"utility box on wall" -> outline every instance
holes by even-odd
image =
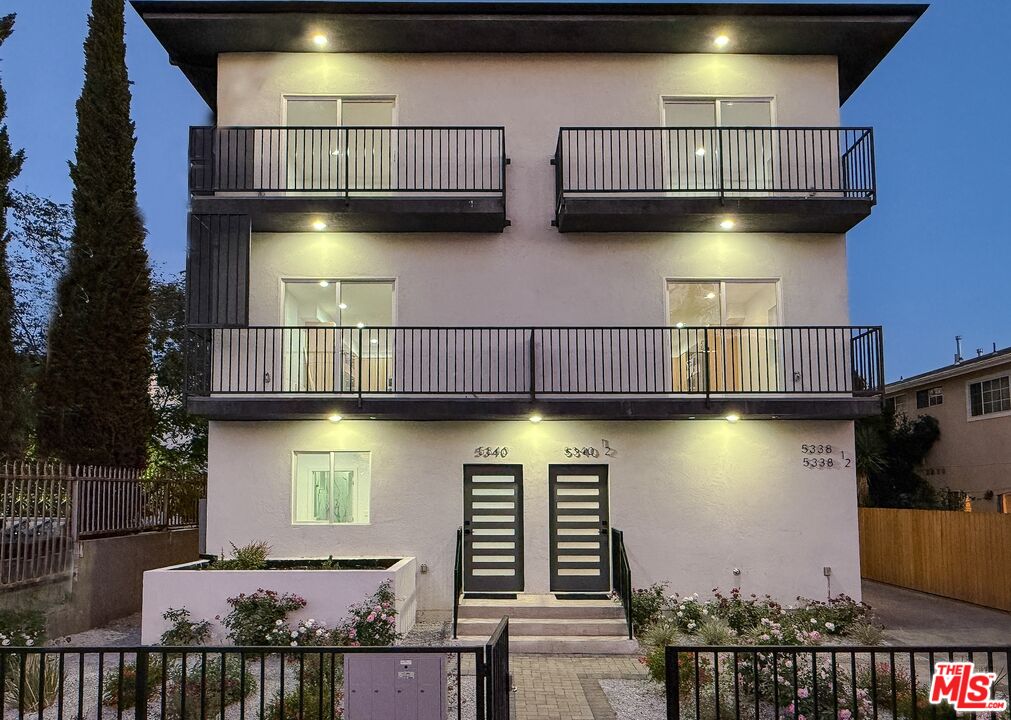
[[[445,668],[445,654],[376,654],[345,654],[344,683],[344,720],[445,720],[447,709],[447,678]]]

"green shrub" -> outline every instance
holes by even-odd
[[[662,616],[657,621],[647,627],[638,635],[641,645],[647,648],[662,647],[669,645],[676,645],[684,639],[681,631],[673,620]]]
[[[733,644],[737,638],[737,634],[725,619],[720,617],[709,617],[700,624],[696,630],[697,635],[702,644],[710,646],[723,646]]]
[[[57,656],[47,655],[43,662],[43,653],[32,652],[24,655],[8,655],[6,661],[6,673],[4,681],[4,694],[7,704],[16,708],[22,708],[26,711],[39,711],[51,705],[56,701],[58,690],[62,680]],[[22,661],[24,665],[22,683]]]
[[[107,672],[103,681],[102,690],[102,701],[104,705],[124,710],[132,708],[136,705],[137,664],[133,662],[124,663],[121,682],[118,668]],[[149,698],[160,692],[160,687],[163,677],[161,657],[151,654],[148,658],[148,672],[146,685]]]
[[[268,558],[271,547],[266,541],[256,541],[241,547],[231,544],[232,558],[221,557],[208,565],[204,569],[217,570],[263,570],[268,568]]]
[[[274,591],[261,589],[250,595],[244,593],[226,600],[232,609],[222,622],[229,631],[228,635],[236,645],[263,645],[276,644],[277,629],[285,625],[288,616],[291,612],[306,607],[306,600],[293,594],[280,594]]]
[[[363,602],[349,608],[349,616],[334,631],[335,641],[352,646],[390,646],[400,637],[396,629],[396,618],[395,597],[390,582],[386,580],[372,596]]]
[[[667,583],[655,583],[649,587],[634,589],[631,595],[631,616],[633,628],[633,632],[637,635],[648,626],[655,623],[659,618],[667,603]]]
[[[170,646],[191,646],[204,644],[210,635],[212,624],[207,620],[198,621],[191,621],[189,612],[186,608],[176,609],[170,608],[161,617],[171,623],[171,627],[161,635],[160,644]]]
[[[847,631],[846,636],[848,640],[857,645],[864,646],[875,646],[883,644],[884,640],[884,628],[866,620],[859,620],[851,625]]]
[[[0,645],[20,647],[41,645],[45,641],[46,633],[46,623],[44,614],[36,609],[7,609],[0,611]]]
[[[258,686],[255,677],[245,669],[239,655],[227,655],[222,663],[221,656],[208,656],[204,667],[198,662],[187,661],[184,686],[183,679],[183,665],[181,661],[173,662],[169,668],[165,691],[165,717],[172,720],[205,720],[222,715],[222,709],[255,692]]]

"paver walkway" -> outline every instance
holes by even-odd
[[[598,682],[601,678],[638,678],[646,673],[637,656],[572,656],[510,655],[510,667],[515,687],[512,716],[517,720],[612,720],[615,716]]]

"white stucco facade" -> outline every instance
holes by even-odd
[[[503,125],[509,159],[507,215],[512,224],[502,234],[368,233],[253,233],[250,254],[250,325],[281,325],[284,279],[383,279],[395,282],[395,325],[655,326],[668,324],[666,282],[671,279],[757,279],[778,281],[778,321],[784,325],[844,325],[848,322],[845,235],[741,232],[561,234],[554,228],[554,169],[549,165],[560,125],[662,126],[663,98],[771,98],[775,126],[838,126],[838,71],[834,57],[717,55],[450,55],[221,54],[218,67],[218,125],[283,125],[285,95],[394,96],[398,125]],[[747,420],[611,421],[506,421],[428,422],[347,420],[335,425],[319,420],[211,422],[207,545],[209,552],[266,539],[279,557],[372,556],[414,557],[429,570],[417,577],[418,609],[443,614],[452,608],[455,532],[463,518],[462,472],[480,446],[509,447],[507,462],[523,466],[525,592],[549,592],[548,466],[582,461],[565,457],[564,447],[600,447],[605,438],[616,455],[594,461],[608,464],[611,527],[623,530],[636,587],[663,580],[683,594],[733,587],[790,601],[797,596],[860,595],[855,472],[841,462],[829,469],[805,468],[802,444],[824,444],[852,458],[854,425],[848,421]],[[292,456],[301,451],[371,452],[370,515],[368,524],[309,526],[292,522]]]
[[[733,587],[791,601],[798,595],[824,599],[830,591],[822,568],[831,567],[831,592],[860,598],[855,476],[852,468],[810,469],[803,467],[802,443],[827,443],[853,457],[852,423],[775,421],[586,422],[412,422],[347,420],[335,425],[324,421],[211,423],[207,542],[210,551],[268,538],[277,556],[324,557],[330,555],[413,556],[430,571],[418,577],[418,609],[427,612],[451,610],[455,533],[463,515],[463,464],[492,462],[473,458],[476,446],[508,446],[507,462],[523,465],[525,592],[549,592],[547,471],[550,464],[587,463],[565,458],[566,446],[601,448],[605,438],[616,456],[593,461],[609,464],[610,526],[623,530],[636,586],[669,579],[673,591],[707,593],[714,587]],[[330,526],[293,526],[291,503],[292,452],[309,450],[366,450],[372,452],[371,519],[368,525]]]

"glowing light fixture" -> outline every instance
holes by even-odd
[[[328,418],[329,422],[334,423],[338,423],[343,419],[341,415],[337,414],[331,414]]]
[[[720,34],[714,38],[713,43],[718,49],[723,49],[727,47],[730,42],[730,38],[724,34]]]
[[[365,323],[363,322],[359,322],[355,325],[358,329],[362,329],[365,328]]]
[[[313,35],[312,40],[313,44],[320,48],[326,47],[328,44],[328,40],[327,36],[321,33],[316,33],[318,34]]]
[[[685,326],[684,322],[677,322],[675,326],[676,328],[680,329],[684,327]]]
[[[323,288],[325,288],[329,287],[329,282],[326,280],[323,280],[319,281],[319,286]]]
[[[698,156],[705,156],[706,152],[705,146],[701,146],[696,149],[695,154]]]
[[[341,302],[338,306],[340,310],[346,310],[348,306],[346,305],[348,304]]]
[[[536,424],[541,422],[544,418],[539,414],[533,414],[529,417],[529,421]]]
[[[735,221],[729,218],[725,218],[727,219],[722,220],[719,225],[721,229],[727,231],[732,230],[735,226]]]
[[[725,416],[726,420],[731,423],[737,423],[740,419],[740,415],[734,413],[730,413]]]
[[[321,220],[317,220],[312,223],[312,228],[316,231],[322,231],[327,228],[327,224]]]
[[[713,299],[716,297],[716,293],[710,292],[705,295],[706,300],[707,299]]]
[[[370,341],[371,344],[378,344],[379,342],[378,338],[372,338]]]

